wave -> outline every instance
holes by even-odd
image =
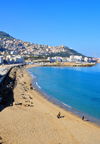
[[[58,103],[60,104],[58,105],[62,105],[67,107],[71,109],[72,109],[72,107],[68,105],[57,99],[53,97],[51,97],[51,101],[53,102],[54,101]]]
[[[31,72],[27,70],[27,72],[31,75],[32,79],[36,78]]]
[[[62,104],[70,108],[72,108],[72,107],[62,102],[61,101]]]
[[[36,85],[41,89],[41,88],[36,81]]]

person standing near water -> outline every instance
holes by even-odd
[[[82,120],[84,121],[84,116],[82,116]]]

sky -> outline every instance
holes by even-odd
[[[3,31],[9,34],[15,38],[20,39],[24,41],[31,42],[36,44],[40,44],[52,46],[59,46],[63,44],[87,56],[95,57],[95,53],[97,53],[97,57],[100,57],[100,0],[0,0],[0,31]]]

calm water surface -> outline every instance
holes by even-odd
[[[100,64],[95,65],[97,66],[89,67],[37,67],[29,69],[29,72],[35,76],[36,76],[36,84],[38,87],[38,88],[43,90],[46,94],[50,95],[54,98],[60,101],[64,104],[66,104],[70,106],[72,108],[87,114],[100,120]]]

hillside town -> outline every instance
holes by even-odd
[[[57,56],[51,57],[48,55],[52,54],[56,54],[62,52],[67,52],[69,50],[73,50],[71,49],[73,48],[69,48],[63,45],[59,46],[52,46],[37,44],[32,43],[28,42],[22,41],[18,39],[7,40],[6,38],[1,39],[0,37],[0,44],[4,50],[0,49],[0,64],[12,64],[21,63],[25,63],[25,56],[26,58],[27,56],[27,60],[26,62],[32,62],[30,63],[34,62],[34,59],[32,59],[32,55],[34,57],[40,57],[38,56],[45,57],[48,61],[49,62],[57,62],[55,61],[62,62],[85,62],[83,61],[88,62],[97,62],[97,60],[100,60],[100,59],[87,57],[83,57],[82,55],[73,55],[73,53],[71,53],[71,51],[70,52],[70,56],[69,57],[65,57]],[[31,59],[30,57],[31,55]]]
[[[6,40],[6,38],[2,39],[0,37],[0,43],[2,43],[2,45],[6,50],[3,52],[0,51],[0,54],[4,54],[19,55],[28,55],[33,54],[31,55],[37,56],[42,55],[42,56],[54,53],[63,52],[67,51],[66,50],[66,47],[64,45],[60,46],[52,46],[37,44],[32,43],[28,42],[26,42],[16,39],[10,40]]]

